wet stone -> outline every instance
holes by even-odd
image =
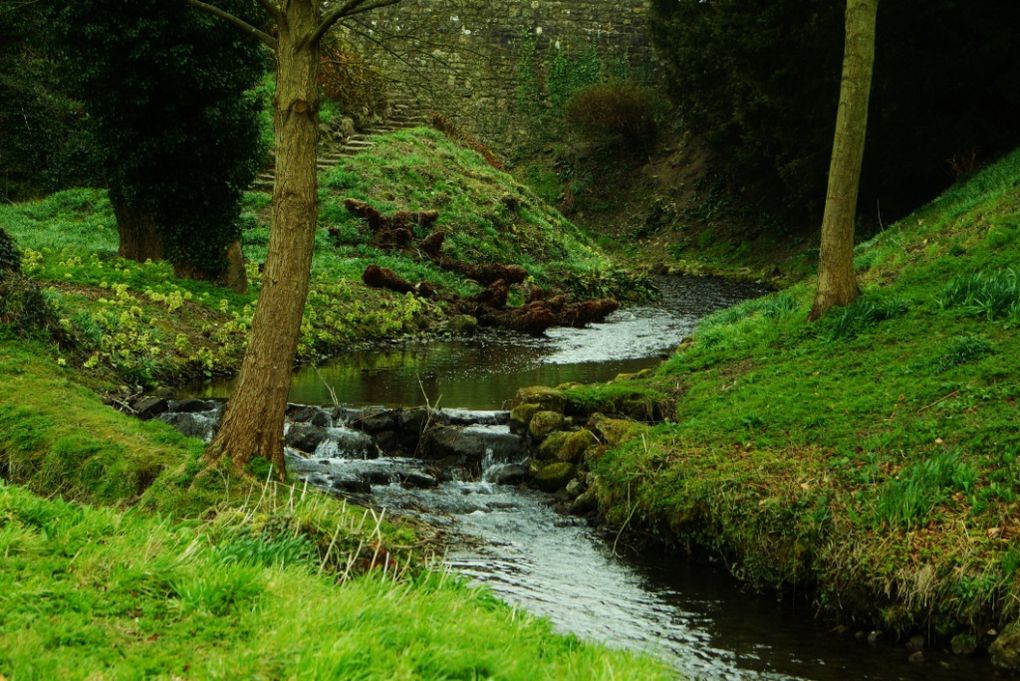
[[[292,423],[288,428],[284,438],[285,445],[309,454],[315,452],[321,442],[325,440],[327,436],[325,428],[305,423]]]
[[[137,417],[143,420],[149,420],[169,411],[170,402],[165,398],[153,397],[143,397],[133,402],[131,406]]]
[[[215,410],[218,405],[217,403],[198,399],[187,399],[183,400],[169,402],[167,411],[175,413],[197,413]]]
[[[978,647],[978,638],[974,634],[968,633],[964,633],[953,636],[950,642],[951,650],[954,655],[961,656],[969,656],[974,654]]]
[[[183,413],[164,413],[159,418],[175,428],[186,436],[200,439],[206,442],[210,442],[218,427],[219,421],[218,414],[212,413],[202,413],[187,412]]]
[[[292,422],[299,423],[305,423],[323,428],[332,426],[332,418],[330,414],[320,407],[308,406],[295,411],[293,415],[289,417]]]

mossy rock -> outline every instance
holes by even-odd
[[[598,439],[587,428],[572,432],[562,431],[554,433],[547,438],[539,448],[539,459],[554,459],[574,463],[579,462],[588,449],[598,444]]]
[[[1015,622],[1005,627],[989,648],[992,663],[998,667],[1012,671],[1020,671],[1020,622]]]
[[[969,656],[974,654],[978,647],[978,637],[971,633],[963,633],[953,636],[950,642],[951,651],[954,655],[963,656]]]
[[[551,411],[563,412],[565,404],[565,400],[561,392],[555,389],[544,386],[532,386],[519,389],[511,405],[513,407],[526,404],[535,404],[541,406],[542,410]]]
[[[635,395],[630,397],[620,399],[617,408],[620,413],[632,419],[643,421],[659,421],[660,411],[654,399],[643,395]]]
[[[528,432],[531,420],[535,415],[544,410],[540,404],[530,403],[517,405],[510,411],[510,427],[511,431],[518,434],[522,434]]]
[[[565,487],[574,476],[576,471],[576,466],[572,463],[561,461],[545,462],[533,459],[529,465],[529,474],[533,485],[546,492],[555,492]]]
[[[648,427],[643,424],[631,420],[611,418],[599,413],[592,415],[588,422],[588,427],[598,438],[601,443],[610,447],[618,446],[639,434]]]
[[[470,315],[457,315],[448,320],[448,329],[453,333],[459,335],[472,335],[478,330],[478,319]]]
[[[564,421],[564,417],[560,412],[552,411],[539,411],[532,416],[528,428],[529,432],[536,441],[540,442],[546,439],[549,435],[563,427]]]

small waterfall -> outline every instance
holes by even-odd
[[[313,453],[313,457],[333,459],[373,459],[381,456],[381,451],[372,437],[361,432],[342,426],[325,428],[326,437],[320,442]]]

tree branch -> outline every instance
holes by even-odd
[[[328,30],[341,19],[377,9],[397,4],[401,0],[348,0],[340,6],[326,14],[319,26],[311,38],[313,43],[319,42]]]
[[[243,31],[256,38],[266,45],[271,49],[275,51],[277,47],[277,40],[270,35],[260,30],[243,20],[213,5],[206,3],[201,0],[185,0],[186,4],[213,15],[227,22],[231,23]],[[260,4],[266,4],[269,0],[260,0]]]

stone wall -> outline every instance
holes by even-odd
[[[528,133],[528,115],[534,113],[536,94],[539,108],[547,105],[541,101],[551,67],[558,58],[561,66],[596,55],[605,67],[632,80],[655,81],[658,70],[647,29],[651,0],[507,0],[498,3],[485,0],[405,0],[395,7],[367,15],[355,27],[353,38],[371,62],[380,66],[390,83],[391,98],[416,101],[426,111],[437,111],[487,144],[506,151]]]

